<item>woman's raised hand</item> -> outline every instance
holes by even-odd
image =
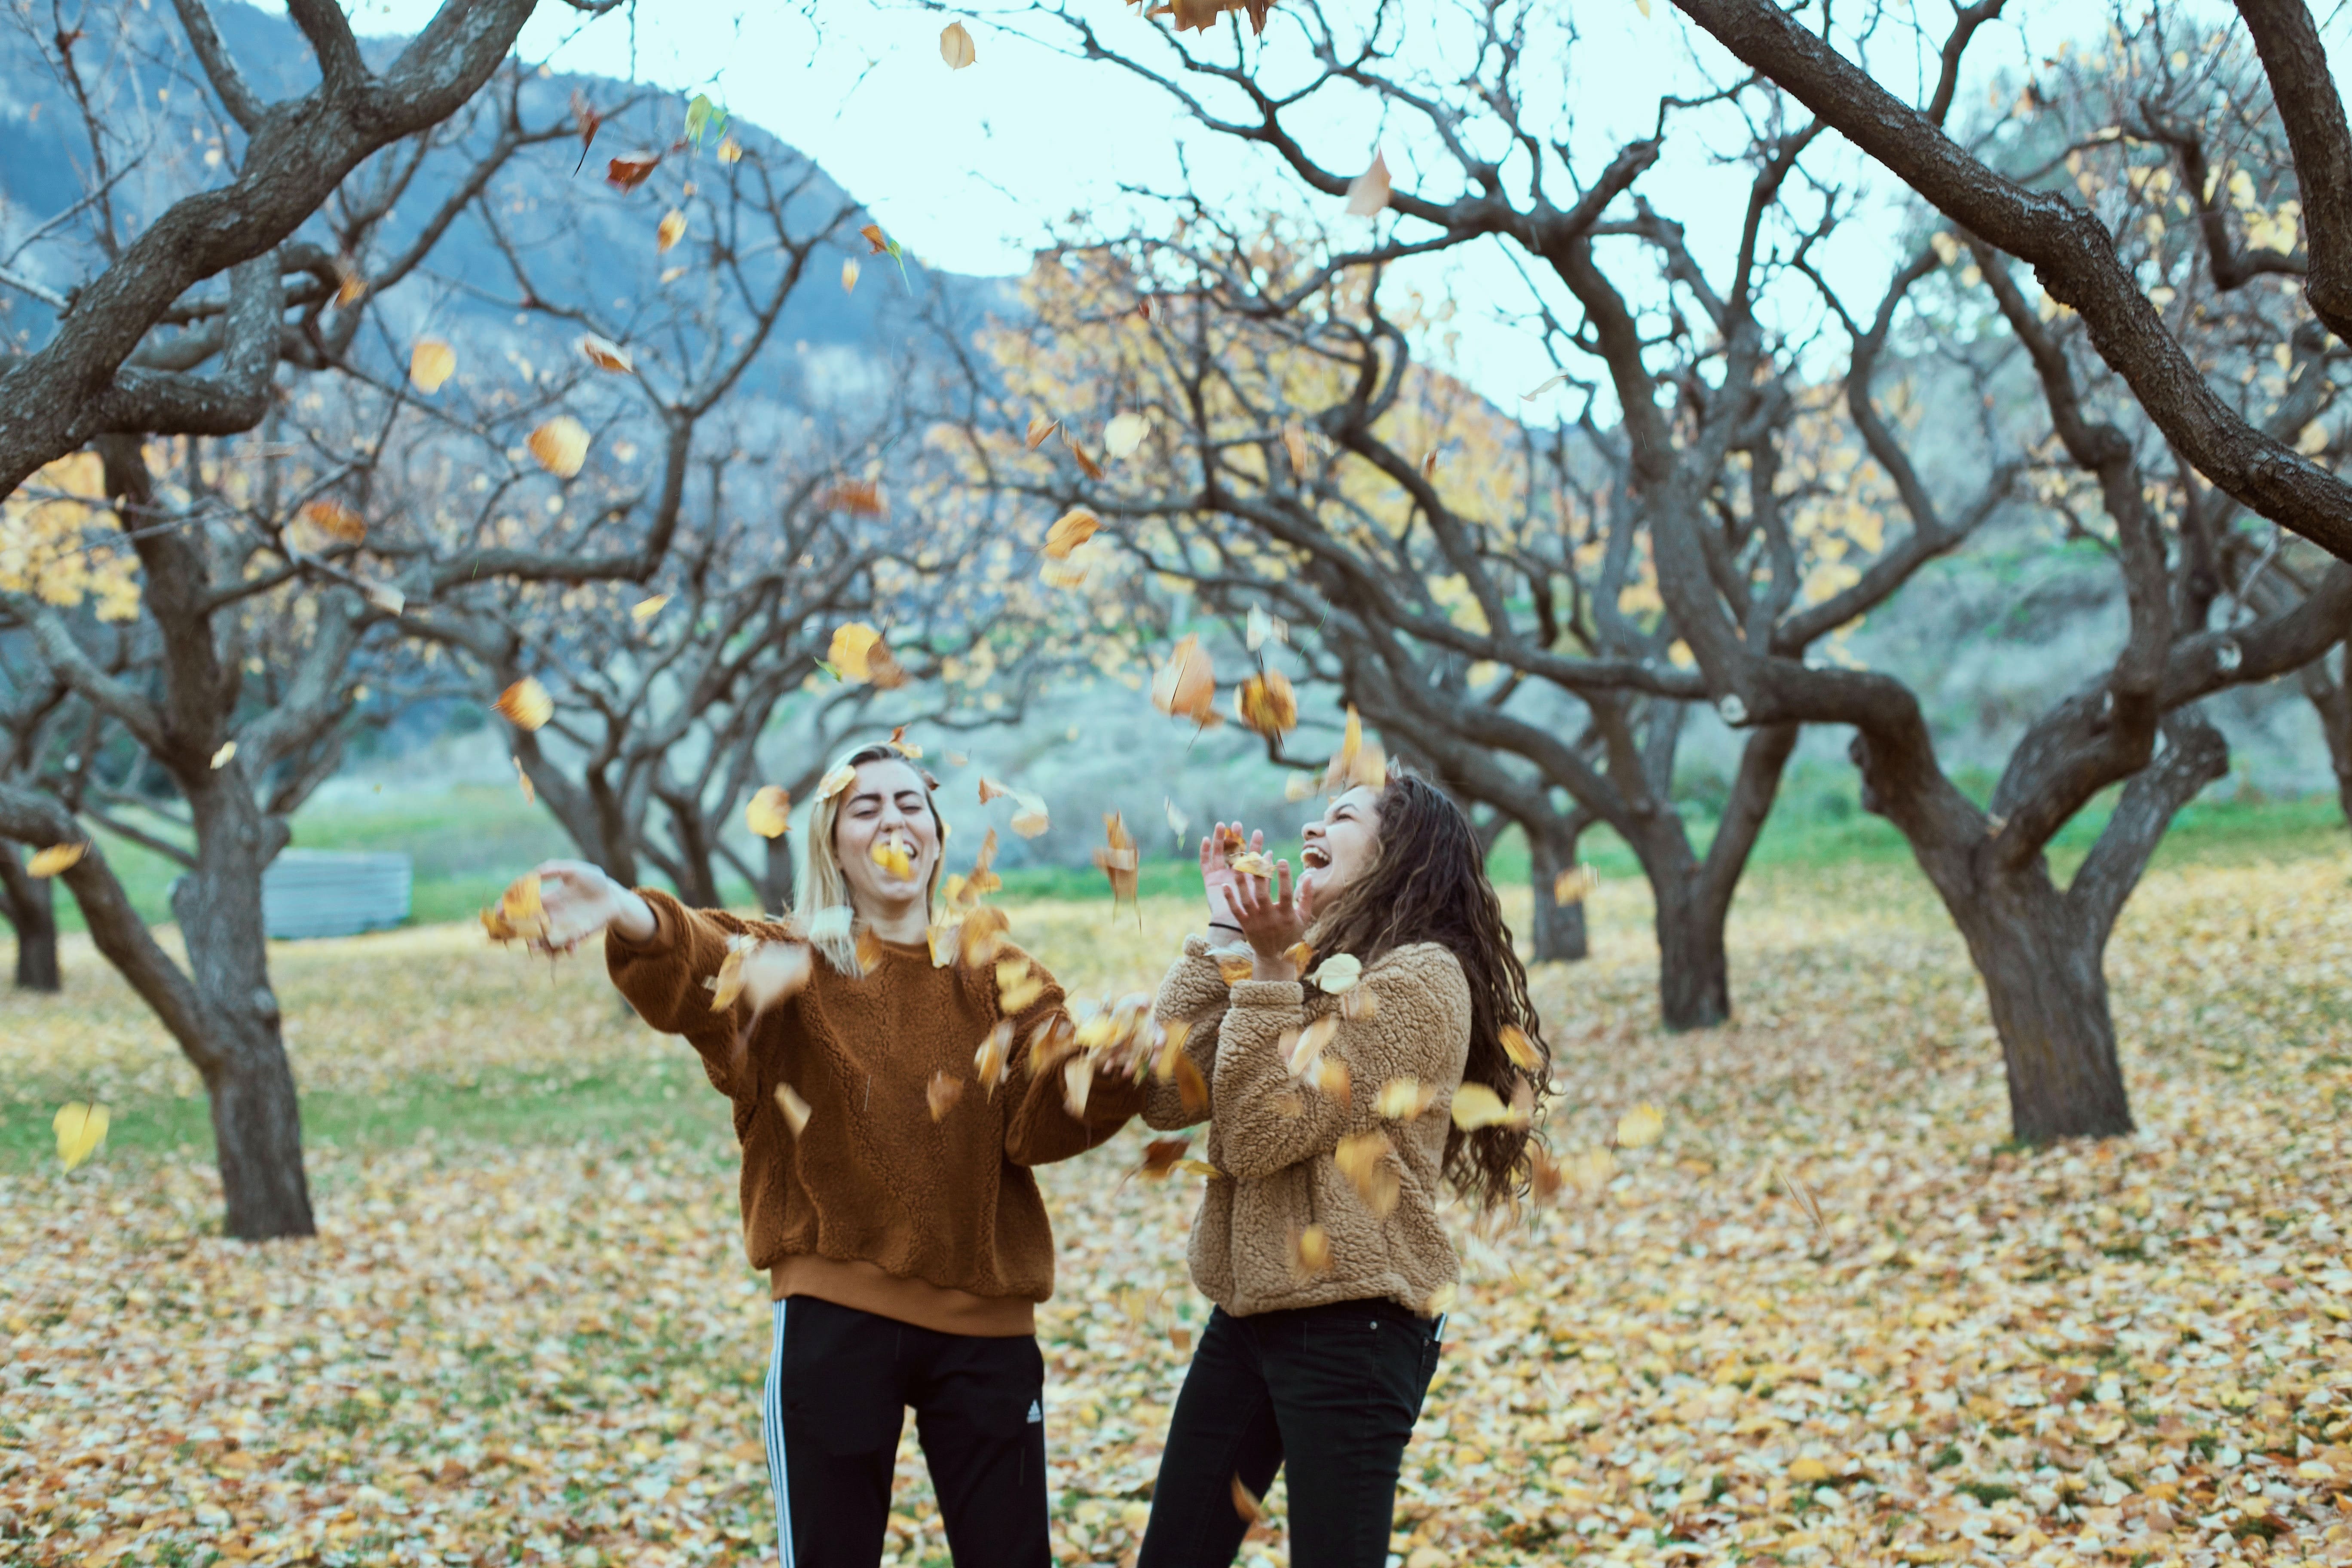
[[[1237,924],[1254,953],[1254,979],[1288,982],[1297,978],[1297,968],[1288,954],[1304,937],[1305,919],[1294,900],[1290,868],[1286,860],[1276,861],[1274,882],[1259,875],[1244,873],[1220,890],[1230,913],[1228,923]]]
[[[1200,859],[1212,926],[1234,926],[1236,922],[1223,893],[1236,884],[1240,876],[1230,864],[1227,842],[1244,845],[1250,853],[1262,853],[1264,833],[1253,833],[1244,839],[1241,824],[1216,822],[1212,834],[1201,840]]]
[[[621,885],[598,867],[585,861],[561,859],[542,863],[536,870],[541,879],[541,899],[549,927],[542,944],[552,952],[568,952],[609,926],[618,928],[624,937],[635,942],[651,938],[657,929],[651,907],[633,890]]]

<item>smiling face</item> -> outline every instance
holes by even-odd
[[[838,810],[834,829],[834,851],[851,892],[853,904],[865,915],[900,907],[925,895],[942,853],[939,831],[923,776],[905,760],[890,758],[861,763]]]
[[[1321,820],[1306,826],[1297,890],[1309,912],[1318,905],[1327,906],[1339,892],[1371,865],[1378,850],[1380,827],[1379,792],[1359,784],[1335,798]]]

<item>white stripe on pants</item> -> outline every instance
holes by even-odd
[[[795,1560],[793,1542],[791,1504],[785,1456],[782,1396],[782,1383],[788,1299],[772,1302],[772,1333],[771,1363],[764,1386],[761,1412],[764,1444],[776,1514],[779,1560],[782,1568],[793,1568]]]

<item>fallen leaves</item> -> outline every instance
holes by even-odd
[[[547,472],[566,479],[576,477],[583,468],[591,443],[590,434],[578,419],[569,415],[560,415],[546,421],[532,430],[526,441],[530,454]]]
[[[526,676],[509,685],[495,702],[494,710],[520,729],[534,731],[544,726],[553,716],[552,700],[545,688],[536,678]]]

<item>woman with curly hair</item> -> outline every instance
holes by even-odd
[[[1524,1178],[1535,1100],[1545,1086],[1549,1058],[1474,828],[1458,805],[1423,778],[1399,770],[1380,787],[1351,786],[1306,831],[1296,892],[1286,860],[1267,879],[1232,865],[1241,831],[1220,824],[1200,850],[1213,931],[1192,938],[1158,993],[1156,1018],[1186,1027],[1183,1064],[1147,1093],[1145,1120],[1165,1130],[1209,1120],[1210,1179],[1192,1233],[1189,1263],[1195,1285],[1215,1303],[1175,1407],[1138,1568],[1227,1568],[1248,1529],[1237,1488],[1257,1497],[1286,1469],[1293,1568],[1383,1568],[1402,1455],[1433,1375],[1458,1262],[1436,1213],[1443,1184],[1487,1206],[1509,1200]]]

